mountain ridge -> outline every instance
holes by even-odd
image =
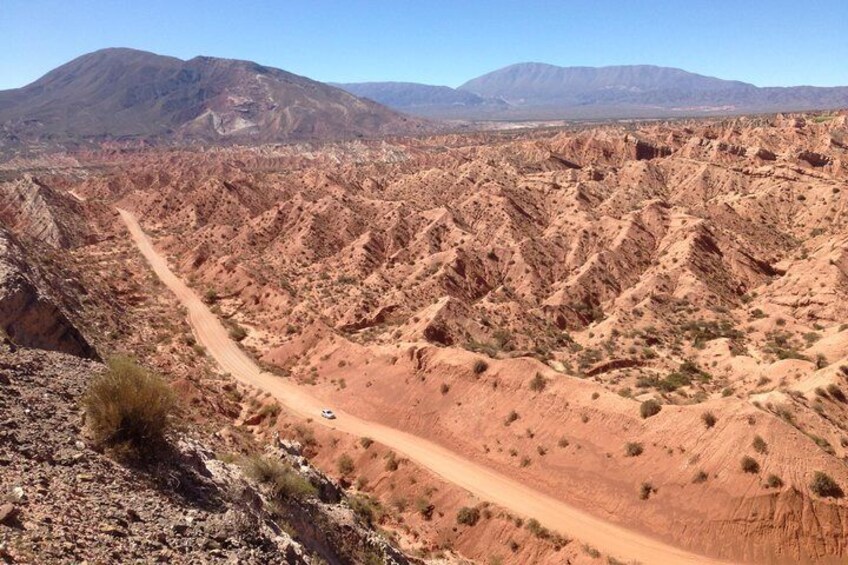
[[[416,105],[403,104],[411,93],[382,92],[371,87],[367,97],[401,111],[438,118],[499,119],[651,118],[830,109],[848,106],[848,87],[814,87],[810,86],[762,87],[738,80],[727,80],[691,72],[678,68],[653,65],[615,65],[599,67],[580,66],[564,67],[536,62],[526,62],[505,66],[467,81],[453,90],[476,95],[491,103],[471,106],[443,105],[437,100],[426,101],[419,99]],[[339,85],[354,93],[363,92],[362,82]],[[405,83],[420,96],[425,91],[418,83]]]
[[[371,136],[395,133],[409,133],[423,127],[422,123],[370,101],[363,100],[337,88],[282,70],[248,61],[200,56],[185,60],[127,48],[108,48],[81,56],[49,72],[34,82],[19,89],[0,91],[0,125],[8,137],[29,140],[64,141],[70,139],[166,139],[212,141],[247,140],[260,142]]]

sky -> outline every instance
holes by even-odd
[[[564,66],[597,66],[631,64],[656,64],[764,86],[814,85],[821,86],[848,85],[848,0],[763,1],[689,0],[546,0],[338,0],[243,0],[238,2],[178,0],[0,0],[0,89],[20,87],[77,56],[106,47],[131,47],[186,59],[199,55],[246,59],[327,82],[404,81],[457,86],[474,77],[513,63],[534,61]]]

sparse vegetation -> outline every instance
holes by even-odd
[[[462,525],[473,526],[479,521],[481,515],[477,507],[463,507],[458,510],[456,518],[457,523]]]
[[[752,445],[753,449],[759,453],[763,454],[767,453],[768,449],[767,444],[764,439],[760,435],[756,435],[752,441]]]
[[[544,376],[537,372],[531,380],[529,384],[529,388],[535,392],[539,392],[543,391],[546,387],[547,381]]]
[[[481,359],[479,359],[474,362],[473,368],[473,372],[477,375],[484,373],[488,368],[488,363]]]
[[[707,473],[703,470],[699,470],[695,475],[692,480],[692,482],[697,484],[700,483],[706,482],[709,478]]]
[[[642,444],[637,442],[628,442],[625,447],[625,452],[627,457],[635,457],[640,455],[643,453],[644,449]]]
[[[830,383],[826,388],[827,392],[832,398],[840,402],[845,403],[846,401],[846,395],[838,385],[834,383]]]
[[[315,495],[317,490],[311,483],[295,471],[291,466],[276,459],[261,455],[256,455],[245,459],[242,464],[246,474],[258,482],[267,485],[271,489],[273,496],[285,499],[301,499]]]
[[[657,414],[661,411],[662,407],[658,401],[654,399],[650,399],[641,403],[640,408],[640,414],[643,419],[646,419],[653,416]]]
[[[832,498],[842,498],[844,494],[843,490],[834,479],[827,474],[821,471],[816,471],[810,484],[810,488],[812,492],[821,497]]]
[[[741,468],[745,473],[754,474],[758,473],[760,469],[759,463],[753,458],[749,456],[743,456],[741,460]]]
[[[701,414],[701,418],[705,426],[709,429],[715,426],[717,419],[715,415],[711,411],[707,411]]]
[[[241,326],[233,322],[229,330],[229,334],[232,339],[238,342],[243,341],[247,336],[247,331]]]
[[[83,399],[87,423],[96,442],[113,449],[121,456],[146,459],[153,456],[164,442],[176,405],[174,393],[160,376],[147,370],[128,357],[119,356],[110,358],[106,372],[94,377]]]
[[[653,485],[649,482],[643,482],[640,486],[639,495],[640,499],[644,500],[648,500],[650,497],[656,490]]]
[[[769,474],[766,480],[766,484],[768,488],[779,488],[783,486],[783,481],[778,475],[774,474]]]
[[[351,457],[347,454],[342,454],[337,461],[337,468],[340,474],[344,476],[351,474],[354,470],[354,463]]]
[[[506,426],[508,426],[519,419],[520,417],[518,413],[514,410],[512,410],[507,416],[505,419],[504,424]]]

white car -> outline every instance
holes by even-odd
[[[328,409],[323,409],[320,415],[324,418],[329,419],[331,420],[336,418],[336,416],[332,410]]]

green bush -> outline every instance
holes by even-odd
[[[301,500],[315,495],[317,490],[310,482],[299,474],[289,465],[281,461],[264,456],[254,456],[246,459],[242,464],[246,474],[258,482],[269,486],[274,496],[284,499],[296,499]]]
[[[846,396],[839,386],[834,383],[832,383],[827,386],[827,392],[835,399],[841,402],[846,402]]]
[[[784,483],[778,475],[774,474],[771,474],[767,477],[766,484],[769,488],[778,488],[782,487]]]
[[[835,480],[825,473],[821,471],[816,471],[814,476],[810,484],[810,489],[817,495],[821,497],[842,498],[844,495],[842,488],[837,484]]]
[[[239,342],[243,341],[247,337],[247,333],[245,329],[239,325],[233,324],[229,331],[229,334],[232,339]]]
[[[457,513],[456,519],[457,523],[469,526],[474,526],[479,521],[480,513],[478,509],[474,507],[461,507]]]
[[[626,456],[631,457],[635,457],[641,455],[644,451],[642,443],[632,442],[627,443],[625,448]]]
[[[540,392],[544,390],[547,385],[547,381],[544,376],[537,372],[531,380],[529,384],[529,388],[535,392]]]
[[[658,401],[654,399],[650,399],[641,403],[640,408],[640,414],[643,419],[651,417],[657,414],[661,411],[662,407]]]
[[[648,500],[650,497],[656,490],[653,485],[649,482],[644,482],[640,485],[640,489],[639,493],[640,499],[644,500]]]
[[[741,467],[744,472],[754,474],[758,473],[760,469],[760,465],[756,460],[749,456],[744,456],[741,460]]]
[[[473,368],[473,372],[478,375],[484,373],[488,368],[488,364],[483,359],[479,359],[474,362]]]
[[[347,454],[342,454],[337,461],[337,466],[339,473],[343,475],[347,475],[351,474],[354,470],[354,463],[351,457]]]
[[[162,378],[139,365],[129,357],[120,356],[109,359],[107,372],[93,378],[83,398],[87,424],[96,442],[122,452],[127,456],[146,458],[154,453],[164,442],[176,404],[173,392]]]

